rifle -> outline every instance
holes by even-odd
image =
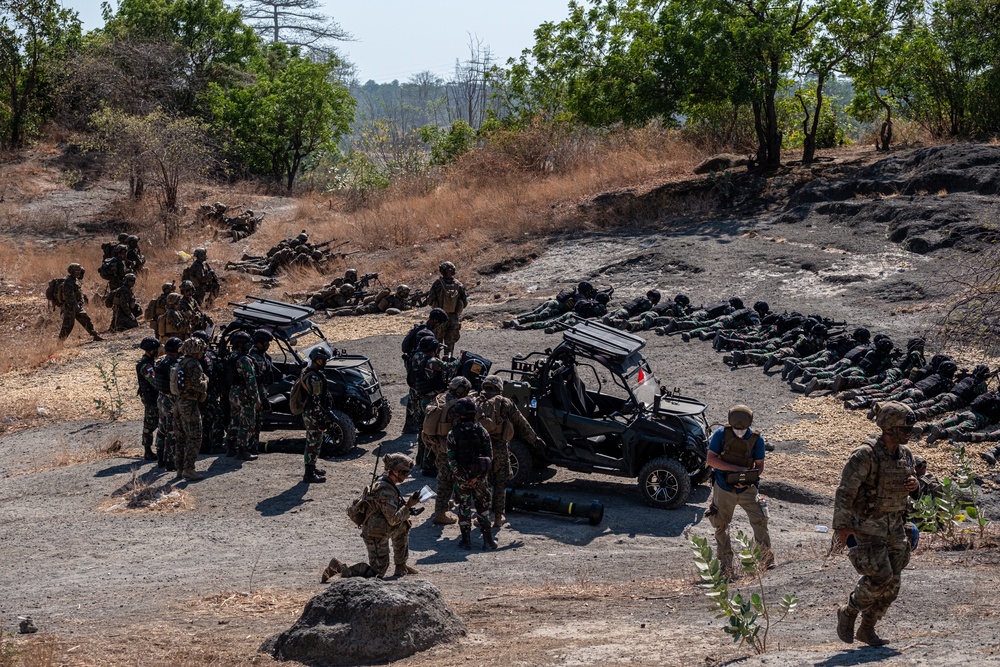
[[[359,289],[365,289],[369,288],[372,281],[377,281],[379,276],[377,272],[365,274],[361,277],[356,284]],[[360,251],[353,251],[356,252],[362,252]]]
[[[319,250],[327,247],[334,243],[335,243],[336,239],[314,244],[313,249]],[[337,244],[332,250],[334,250],[350,243],[350,239]]]

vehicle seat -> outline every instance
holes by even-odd
[[[585,385],[575,372],[571,372],[567,382],[569,392],[572,406],[571,411],[581,416],[591,417],[596,415],[597,411],[596,403],[592,400],[586,392]]]
[[[562,369],[553,375],[551,385],[551,394],[553,405],[556,409],[565,410],[572,413],[573,408],[569,390],[567,386],[566,371],[569,369]]]

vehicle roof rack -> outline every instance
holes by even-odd
[[[248,303],[229,303],[235,307],[233,314],[235,318],[259,324],[274,326],[285,326],[298,323],[308,319],[315,314],[316,310],[310,307],[253,296],[247,295]]]
[[[645,347],[646,341],[641,337],[621,331],[598,322],[586,320],[578,323],[563,333],[563,340],[566,344],[592,354],[601,354],[619,359],[625,359]]]

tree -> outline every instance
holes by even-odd
[[[463,64],[456,61],[454,76],[447,86],[448,106],[449,115],[453,121],[462,121],[478,129],[487,115],[489,98],[488,93],[488,74],[493,67],[493,57],[490,48],[482,44],[481,40],[470,36],[469,44],[470,56]]]
[[[317,151],[334,149],[338,138],[349,131],[356,103],[344,85],[331,80],[330,75],[337,65],[336,61],[316,62],[299,56],[298,51],[279,44],[270,46],[265,57],[256,59],[252,67],[254,82],[226,90],[213,83],[210,100],[215,127],[229,135],[229,151],[249,173],[267,174],[275,183],[284,182],[289,193],[306,158]]]
[[[331,18],[315,10],[321,6],[319,0],[245,0],[241,6],[245,22],[254,29],[261,38],[271,43],[282,43],[291,47],[298,47],[321,55],[323,59],[333,56],[339,57],[337,51],[332,42],[353,40],[352,36]]]
[[[55,60],[61,60],[80,39],[80,24],[75,12],[62,8],[57,0],[4,0],[0,5],[0,84],[2,91],[0,118],[3,127],[4,145],[12,149],[20,148],[25,142],[26,129],[35,113],[39,111],[44,101],[48,70],[47,65]]]

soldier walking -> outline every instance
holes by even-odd
[[[103,340],[97,333],[91,320],[85,309],[85,298],[83,294],[81,285],[85,272],[81,264],[73,263],[68,266],[67,276],[63,281],[60,288],[60,297],[62,316],[62,323],[58,337],[61,341],[68,338],[76,322],[79,322],[92,337],[95,342]]]
[[[476,515],[476,523],[481,529],[483,540],[483,549],[495,550],[498,546],[493,536],[489,516],[491,501],[491,491],[488,478],[492,465],[492,447],[489,434],[476,420],[477,410],[475,401],[469,397],[458,401],[453,408],[455,423],[447,437],[449,462],[454,480],[454,492],[458,506],[458,522],[461,533],[460,549],[471,549],[471,529],[473,510]]]
[[[906,445],[913,431],[915,416],[909,406],[896,402],[887,402],[881,406],[875,421],[882,434],[854,450],[846,463],[836,492],[833,525],[839,543],[848,547],[848,557],[860,576],[847,604],[837,610],[837,635],[843,641],[851,644],[855,639],[875,647],[889,643],[877,635],[875,626],[899,594],[902,571],[910,560],[910,544],[904,531],[908,496],[919,489],[913,454]],[[862,618],[856,633],[854,628],[859,612]]]
[[[460,338],[461,316],[468,303],[467,293],[462,283],[455,278],[456,268],[452,262],[446,261],[439,266],[440,277],[433,283],[428,296],[428,305],[432,308],[441,308],[448,316],[448,321],[442,335],[439,339],[447,348],[449,352],[453,353],[457,342]]]
[[[141,400],[144,409],[142,433],[142,442],[144,453],[144,459],[148,461],[157,460],[157,456],[153,450],[155,432],[158,426],[159,418],[157,403],[159,394],[156,386],[155,367],[156,359],[162,344],[155,338],[147,337],[141,341],[139,346],[144,352],[136,364],[137,386],[137,392]]]
[[[175,452],[175,463],[179,476],[189,481],[197,481],[204,478],[194,468],[202,443],[202,417],[198,404],[206,400],[208,381],[202,370],[201,361],[205,353],[206,347],[203,340],[192,337],[183,342],[179,352],[184,356],[171,371],[171,393],[175,396],[174,413],[174,424],[177,434]]]

